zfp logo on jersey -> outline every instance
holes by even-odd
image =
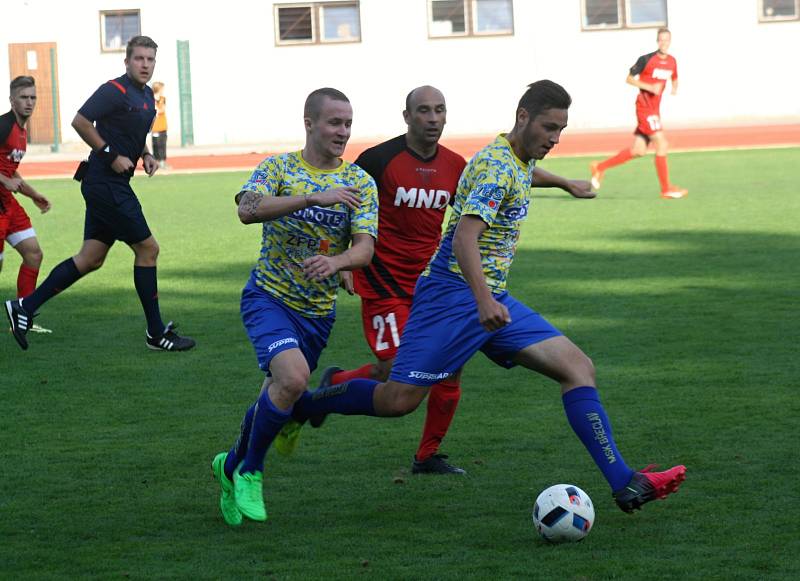
[[[432,189],[428,190],[421,188],[413,188],[407,189],[403,187],[398,187],[395,198],[394,205],[397,206],[406,205],[411,208],[431,208],[436,209],[445,208],[448,204],[451,196],[450,192],[443,190],[436,190]]]

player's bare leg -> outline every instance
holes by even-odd
[[[664,472],[652,473],[649,467],[637,473],[627,466],[616,446],[609,421],[596,390],[594,366],[589,358],[566,337],[560,336],[527,347],[516,355],[515,362],[558,381],[561,387],[563,404],[569,423],[590,454],[612,489],[612,495],[620,509],[628,513],[655,499],[662,498],[677,491],[680,484],[685,478],[686,467],[679,465]]]
[[[72,259],[79,273],[84,275],[97,270],[102,267],[110,249],[110,246],[98,240],[89,239],[84,241],[80,250]]]
[[[601,186],[605,171],[609,169],[627,162],[628,161],[643,156],[647,151],[647,140],[640,135],[636,135],[633,143],[631,147],[623,149],[613,156],[601,162],[593,162],[590,164],[591,182],[592,186],[595,190],[599,190]]]

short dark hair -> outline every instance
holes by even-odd
[[[147,36],[134,36],[128,41],[126,49],[126,59],[130,59],[134,47],[140,47],[151,48],[157,51],[158,46],[153,39]]]
[[[322,103],[325,97],[338,101],[350,102],[346,95],[342,92],[333,88],[325,87],[313,91],[309,94],[305,102],[304,109],[304,116],[313,119],[317,119],[320,113]]]
[[[10,84],[10,94],[13,96],[16,91],[23,88],[35,87],[35,81],[33,77],[29,76],[18,76],[12,80]]]
[[[550,109],[568,109],[571,104],[571,97],[561,85],[549,80],[540,80],[529,85],[527,90],[521,98],[518,105],[518,110],[523,107],[528,113],[531,120],[544,111]]]

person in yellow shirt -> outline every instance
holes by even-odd
[[[156,105],[156,116],[151,130],[152,136],[152,146],[153,154],[159,165],[162,169],[166,167],[167,124],[166,111],[166,99],[163,93],[164,83],[160,82],[154,82],[152,86]]]

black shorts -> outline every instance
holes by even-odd
[[[82,181],[81,190],[86,206],[84,240],[94,239],[110,246],[118,239],[130,245],[140,242],[152,236],[138,199],[128,183],[120,182],[90,182]]]

